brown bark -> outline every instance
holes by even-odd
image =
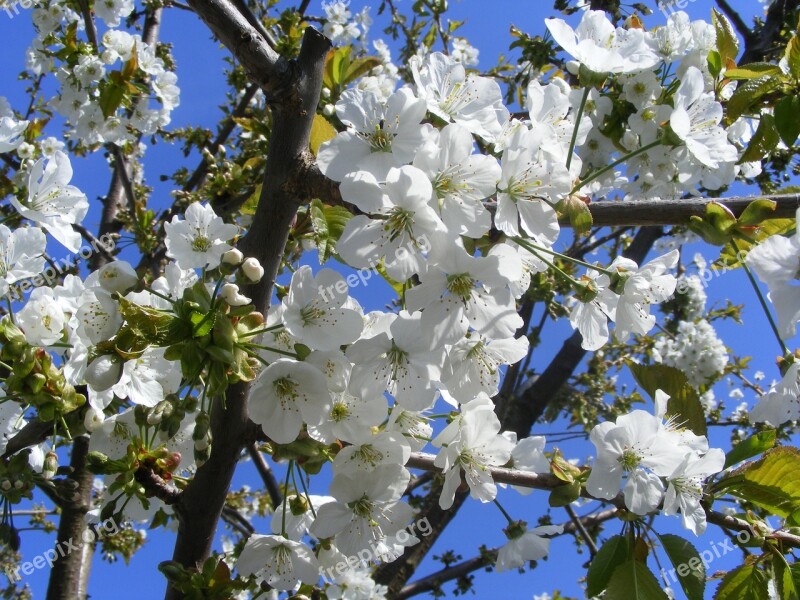
[[[294,173],[307,151],[311,127],[321,90],[324,61],[331,43],[312,27],[306,30],[300,54],[296,61],[289,62],[279,58],[229,3],[216,0],[194,0],[189,2],[196,11],[243,62],[249,73],[266,91],[273,113],[273,128],[267,159],[265,177],[258,208],[250,229],[238,246],[246,256],[258,258],[265,270],[263,281],[243,291],[253,300],[256,309],[265,313],[269,306],[274,282],[279,272],[290,228],[298,207],[307,197],[299,195],[292,184]],[[210,459],[199,469],[176,506],[180,523],[173,559],[187,568],[195,567],[208,557],[233,473],[244,448],[254,440],[247,439],[252,431],[247,415],[248,385],[239,383],[229,389],[226,398],[215,398],[211,414],[213,444]],[[166,595],[167,600],[182,598],[181,593],[169,586]]]

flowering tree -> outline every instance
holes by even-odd
[[[402,598],[440,590],[451,579],[465,592],[471,571],[517,569],[545,557],[552,537],[567,535],[589,550],[587,597],[666,599],[665,584],[692,600],[705,597],[707,574],[694,541],[713,525],[753,552],[717,586],[716,598],[798,598],[800,578],[792,553],[799,546],[800,452],[789,444],[800,414],[800,360],[788,345],[800,316],[800,237],[796,225],[800,196],[785,188],[796,152],[800,82],[799,2],[772,2],[752,29],[722,0],[707,23],[676,10],[652,29],[614,2],[592,1],[573,23],[548,18],[539,37],[511,29],[519,60],[478,73],[475,49],[459,33],[442,0],[419,0],[405,14],[390,0],[379,6],[400,61],[394,64],[387,43],[365,44],[370,18],[340,2],[325,3],[322,17],[307,14],[309,1],[292,8],[229,0],[151,2],[50,0],[31,9],[36,30],[22,76],[30,81],[31,105],[22,112],[0,98],[0,196],[6,199],[0,231],[0,286],[8,302],[0,323],[2,535],[8,598],[22,598],[19,520],[36,493],[59,510],[48,599],[85,598],[92,552],[132,554],[142,542],[141,527],[176,527],[174,554],[161,564],[168,599],[253,597]],[[158,40],[164,10],[194,11],[230,53],[230,106],[216,131],[168,128],[180,91],[169,44]],[[681,257],[683,245],[697,238],[721,248],[717,265],[746,271],[782,352],[770,387],[748,380],[745,360],[730,357],[713,324],[740,316],[738,306],[708,311],[702,281],[708,267]],[[416,580],[415,571],[461,506],[468,500],[496,506],[508,520],[506,544]],[[160,207],[144,174],[144,138],[200,151],[200,165],[175,171],[173,203]],[[104,151],[112,174],[108,192],[97,207],[72,183],[72,157]],[[534,422],[560,419],[593,444],[593,460],[568,460],[542,436],[530,436]],[[501,484],[514,494],[544,494],[569,517],[561,525],[544,513],[537,524],[516,519],[497,500]],[[724,420],[712,386],[724,376],[740,378],[756,406]],[[550,321],[567,321],[574,332],[543,370],[530,365]],[[383,310],[365,311],[358,295],[374,276],[396,291]],[[234,472],[244,460],[256,465],[264,490],[231,490]],[[83,242],[93,247],[86,264],[62,271],[50,253],[79,252]],[[709,444],[709,424],[730,426],[729,448]],[[675,578],[662,584],[651,571],[659,556],[672,561]],[[677,514],[686,535],[665,534],[659,525]],[[228,525],[230,545],[214,547],[219,519]],[[270,513],[270,529],[258,532],[248,518]],[[101,216],[99,231],[81,225],[92,209]],[[52,98],[42,92],[45,77],[58,83]],[[121,239],[129,243],[130,261],[118,259]],[[724,194],[747,185],[757,196]],[[635,392],[617,381],[620,375],[636,380]]]

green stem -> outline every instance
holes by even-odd
[[[288,466],[285,480],[284,489],[283,509],[282,513],[281,530],[281,535],[286,538],[287,537],[286,530],[286,513],[288,505],[288,501],[289,479],[293,472],[294,466],[294,460],[290,460]]]
[[[295,463],[295,469],[300,480],[302,488],[308,502],[313,517],[316,519],[317,516],[310,497],[304,477],[299,465]],[[296,487],[296,481],[295,484]]]
[[[781,337],[778,329],[767,303],[755,278],[746,262],[747,261],[741,260],[742,264],[750,282],[757,295],[762,308],[767,318],[784,355],[789,354],[789,350]],[[741,256],[741,252],[735,240],[731,238],[731,243],[737,254]]]
[[[256,348],[273,352],[296,359],[298,359],[298,355],[295,353],[275,348],[253,343],[244,343],[238,345],[241,347]]]
[[[254,337],[261,334],[277,330],[284,328],[284,324],[280,323],[269,327],[253,331],[241,335],[238,337],[243,338]]]
[[[566,169],[569,170],[572,162],[581,120],[584,113],[586,104],[592,87],[587,86],[584,90],[573,130],[566,163]]]
[[[533,253],[533,247],[537,251],[541,251],[551,255],[595,271],[601,272],[611,276],[616,274],[614,271],[595,265],[586,262],[581,260],[532,243],[523,238],[515,237],[511,239]]]
[[[628,160],[646,152],[662,144],[660,141],[656,140],[624,156],[607,166],[592,174],[586,179],[582,181],[571,190],[570,195],[574,194],[582,189],[587,184],[597,179],[609,171]]]
[[[502,506],[497,499],[493,500],[494,503],[498,508],[506,519],[508,520],[509,524],[512,524],[517,523]]]
[[[169,302],[169,303],[174,305],[175,301],[175,300],[150,288],[145,288],[145,290],[153,295],[158,297]]]
[[[559,275],[570,283],[570,285],[574,287],[580,285],[578,281],[571,276],[565,272],[559,267],[539,254],[538,250],[531,247],[527,248],[526,249],[536,256],[540,260],[550,267]]]

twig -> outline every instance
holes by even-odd
[[[395,600],[400,600],[438,589],[443,583],[464,577],[472,572],[491,565],[496,560],[499,548],[484,551],[477,556],[452,566],[447,567],[437,572],[406,585],[399,593],[394,596]],[[607,510],[583,517],[577,517],[569,522],[563,524],[563,535],[575,531],[578,522],[585,531],[586,525],[593,525],[614,518],[617,513],[617,509],[607,509]],[[551,537],[558,537],[557,534]]]
[[[589,549],[590,554],[593,558],[596,555],[598,550],[595,541],[586,529],[581,520],[575,512],[571,505],[565,505],[565,510],[574,524],[577,530]]]
[[[262,455],[255,444],[251,444],[248,448],[248,453],[261,477],[272,502],[273,507],[277,507],[281,503],[283,499],[279,484],[276,479],[273,472]]]

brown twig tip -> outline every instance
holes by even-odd
[[[135,480],[145,487],[147,493],[169,505],[173,505],[180,501],[182,492],[159,475],[146,466],[140,466],[134,473]]]

